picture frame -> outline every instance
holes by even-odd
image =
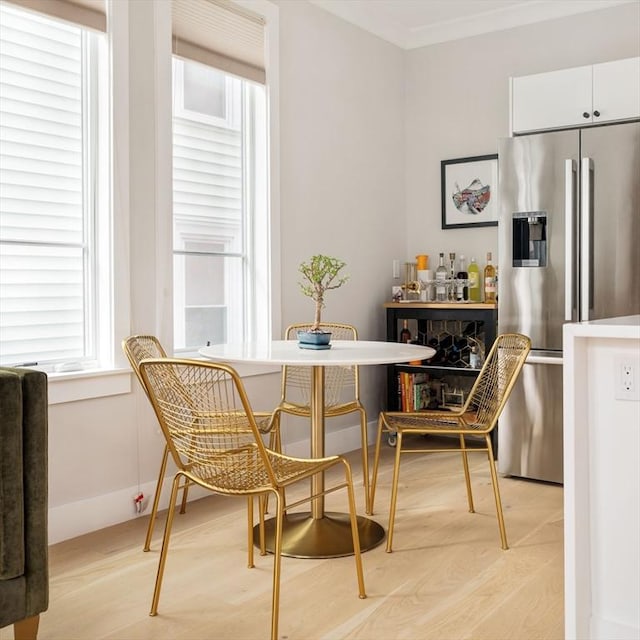
[[[442,229],[498,226],[497,194],[498,186],[498,154],[485,155],[445,160],[441,161],[441,192],[442,214]]]

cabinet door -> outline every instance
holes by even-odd
[[[583,125],[592,123],[592,65],[575,68],[514,78],[512,80],[512,118],[513,132],[521,132]]]
[[[640,118],[640,57],[593,65],[593,97],[594,123],[608,121],[635,118]]]

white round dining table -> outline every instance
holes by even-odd
[[[268,342],[249,342],[212,345],[200,349],[200,354],[208,359],[230,363],[248,363],[260,365],[283,365],[308,366],[312,368],[311,411],[311,458],[324,457],[325,442],[324,423],[324,368],[328,366],[359,366],[401,363],[427,360],[434,356],[435,351],[430,347],[412,344],[376,341],[352,340],[333,340],[329,349],[302,349],[296,340],[275,340]],[[294,557],[315,558],[339,557],[353,554],[353,548],[349,517],[346,513],[325,512],[323,495],[312,500],[310,513],[297,513],[287,514],[283,529],[282,554]],[[358,516],[361,551],[366,551],[381,543],[385,535],[384,528],[372,519]],[[312,495],[320,495],[324,489],[324,478],[321,473],[312,477]],[[267,550],[273,551],[274,519],[266,521]],[[369,495],[365,501],[369,505]]]

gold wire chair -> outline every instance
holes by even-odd
[[[366,508],[366,512],[370,514],[369,495],[369,474],[367,426],[366,411],[360,400],[359,393],[359,370],[357,366],[332,366],[324,368],[325,374],[324,417],[328,418],[340,416],[355,412],[360,413],[362,461]],[[305,367],[286,365],[282,369],[281,398],[273,413],[273,421],[276,432],[280,433],[280,414],[285,413],[300,417],[311,418],[311,403],[312,375],[310,367]],[[347,324],[336,323],[322,323],[319,329],[332,333],[332,340],[358,340],[357,328]],[[285,340],[297,339],[297,332],[311,329],[312,323],[291,324],[285,331]]]
[[[150,397],[139,369],[140,362],[145,359],[153,359],[166,358],[167,354],[157,337],[150,335],[140,334],[130,336],[122,341],[122,348],[147,397]],[[149,551],[151,542],[167,465],[169,450],[167,445],[165,444],[154,495],[151,513],[144,544],[143,551]],[[254,412],[254,417],[258,420],[259,429],[262,434],[270,433],[270,446],[280,450],[279,434],[272,430],[271,414],[266,412]],[[183,491],[180,513],[185,514],[188,494],[188,483],[185,483]]]
[[[528,337],[520,334],[501,334],[495,341],[463,407],[459,411],[395,412],[380,412],[374,459],[370,502],[372,509],[375,497],[381,442],[383,431],[397,433],[397,440],[391,494],[391,499],[386,549],[389,554],[392,550],[392,546],[401,456],[406,453],[420,453],[461,451],[466,485],[469,512],[474,512],[467,454],[470,450],[487,452],[501,539],[502,549],[508,549],[507,539],[491,440],[491,433],[515,383],[532,345]],[[460,447],[437,448],[426,445],[419,448],[412,448],[405,446],[404,435],[458,435]],[[465,436],[483,436],[485,446],[469,448],[465,444]]]
[[[359,594],[360,598],[366,598],[364,586],[352,475],[349,463],[340,456],[311,459],[293,458],[267,448],[263,442],[242,383],[235,370],[224,364],[175,359],[144,360],[140,365],[141,373],[177,469],[173,482],[168,516],[166,522],[150,614],[156,615],[168,549],[175,505],[181,482],[191,482],[218,494],[249,497],[249,544],[252,549],[253,498],[274,495],[276,507],[271,634],[272,640],[277,640],[283,523],[284,511],[319,496],[310,496],[289,505],[285,505],[285,488],[295,483],[340,464],[344,465],[344,481],[323,491],[322,495],[343,488],[347,489]],[[264,550],[264,523],[260,518],[260,545]],[[254,566],[252,553],[249,566]]]

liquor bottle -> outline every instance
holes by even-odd
[[[439,253],[439,265],[436,270],[435,274],[436,288],[436,302],[447,302],[447,289],[446,285],[447,275],[447,270],[444,264],[444,253]]]
[[[403,320],[403,327],[400,333],[399,342],[404,343],[409,343],[411,340],[411,333],[408,327],[408,320]]]
[[[476,302],[481,302],[481,290],[479,268],[474,257],[472,257],[468,268],[469,290],[469,300]]]
[[[449,301],[454,302],[456,299],[456,283],[455,258],[456,254],[452,252],[449,253],[450,268],[448,276],[450,280],[448,290],[448,297]]]
[[[471,349],[469,360],[469,364],[471,368],[476,369],[480,369],[480,358],[477,345],[473,345]]]
[[[487,263],[484,269],[484,298],[486,303],[495,303],[496,299],[496,270],[492,263],[492,256],[491,252],[487,252]]]
[[[468,286],[466,282],[468,278],[468,273],[466,269],[466,261],[465,257],[462,253],[459,260],[460,264],[456,277],[458,281],[456,285],[456,299],[458,302],[467,301],[469,298],[469,293]]]

